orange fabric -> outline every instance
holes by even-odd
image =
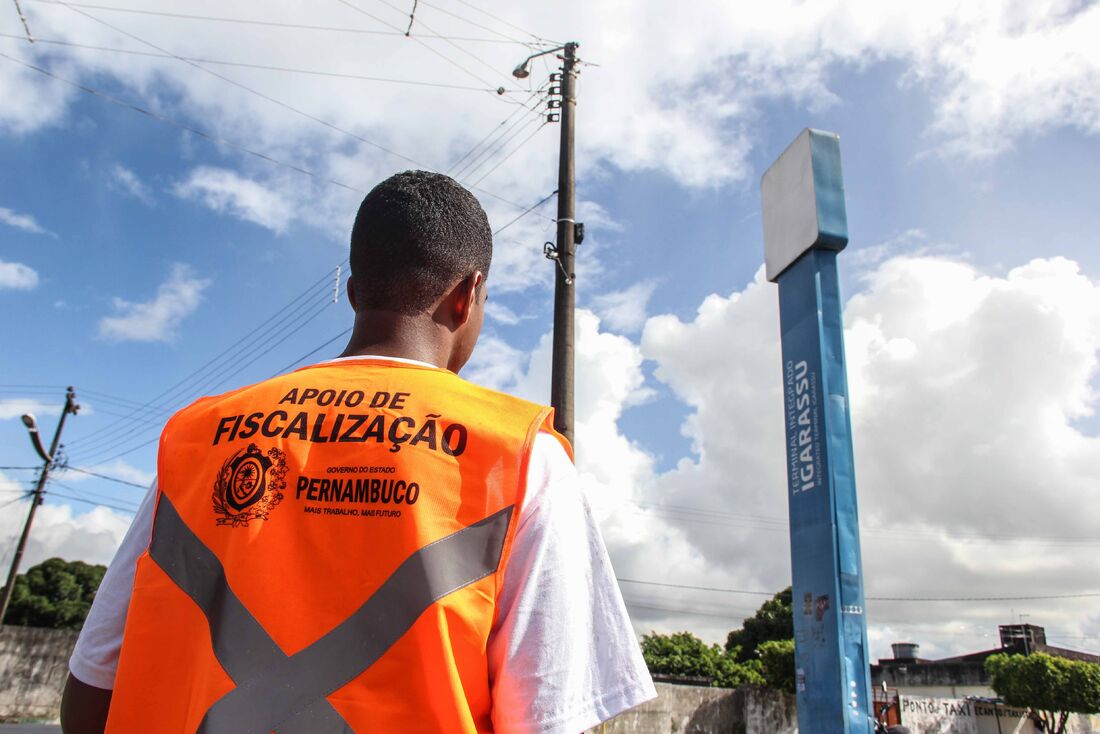
[[[168,497],[188,527],[225,565],[227,584],[287,656],[308,646],[350,616],[414,551],[514,505],[497,572],[436,601],[373,667],[326,697],[356,731],[489,732],[491,728],[486,648],[500,586],[519,516],[531,443],[539,430],[552,431],[550,409],[473,385],[444,370],[376,360],[349,360],[310,367],[215,398],[204,398],[171,418],[162,435],[158,463],[159,491]],[[235,687],[213,653],[205,616],[146,553],[139,559],[107,732],[194,732],[210,705]],[[261,497],[254,479],[266,479]]]

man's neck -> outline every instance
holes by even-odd
[[[450,350],[437,326],[428,315],[411,315],[379,310],[363,310],[356,314],[352,335],[341,357],[361,356],[387,356],[420,361],[446,368],[450,357]]]

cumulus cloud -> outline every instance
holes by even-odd
[[[210,280],[197,277],[189,266],[175,263],[167,280],[158,287],[156,295],[150,302],[131,302],[115,297],[112,304],[115,314],[101,318],[98,329],[101,337],[114,341],[172,341],[181,322],[199,306],[203,292],[210,284]]]
[[[36,513],[33,530],[29,538],[21,569],[24,573],[31,566],[52,557],[60,557],[67,560],[82,560],[90,563],[109,564],[132,520],[132,515],[100,506],[87,512],[76,513],[71,506],[47,501]],[[5,548],[10,546],[18,536],[29,507],[29,501],[21,501],[8,506],[0,516],[0,542]],[[19,487],[13,482],[0,475],[0,488]],[[9,496],[6,491],[2,496]]]
[[[8,398],[0,400],[0,420],[6,420],[20,417],[27,412],[37,416],[48,415],[58,415],[60,411],[60,406],[29,398]]]
[[[19,290],[31,290],[38,286],[39,279],[38,272],[25,264],[14,262],[8,262],[0,260],[0,290],[6,289]]]
[[[972,265],[932,256],[887,259],[864,275],[864,289],[845,306],[846,336],[868,595],[893,597],[1043,595],[1085,591],[1100,570],[1089,531],[1100,519],[1100,490],[1093,479],[1100,470],[1100,437],[1083,433],[1074,420],[1095,410],[1094,380],[1100,348],[1100,288],[1064,258],[1037,260],[998,276],[978,272]],[[776,290],[759,277],[740,293],[708,297],[690,323],[666,315],[648,321],[642,342],[645,355],[657,362],[656,376],[692,409],[682,429],[692,438],[695,455],[655,481],[651,500],[696,510],[667,512],[669,522],[690,532],[691,544],[715,566],[730,570],[745,588],[779,588],[789,579],[783,458],[783,436]],[[930,655],[974,644],[1007,620],[1005,603],[919,604],[870,601],[869,620],[878,627],[879,652],[894,634],[924,641]],[[1085,604],[1051,600],[1026,602],[1034,621],[1072,636],[1098,629]],[[917,617],[925,627],[906,633]]]
[[[638,332],[646,321],[648,303],[657,286],[656,281],[649,280],[637,283],[625,289],[598,295],[594,300],[594,309],[600,315],[602,322],[612,329],[623,332]]]
[[[131,170],[120,164],[115,164],[111,169],[109,175],[110,186],[115,189],[147,205],[152,205],[154,201],[151,189]]]
[[[861,291],[845,305],[846,336],[867,591],[870,597],[985,597],[1053,595],[1095,590],[1089,581],[1100,576],[1093,529],[1100,521],[1100,438],[1080,428],[1080,417],[1093,415],[1098,397],[1093,387],[1100,355],[1100,288],[1067,259],[1035,259],[1000,276],[943,256],[925,254],[876,260],[861,276]],[[718,642],[764,597],[659,586],[669,582],[713,588],[776,591],[790,582],[777,290],[761,274],[740,291],[707,297],[691,320],[665,315],[648,318],[640,342],[607,331],[595,313],[577,312],[577,459],[583,485],[598,515],[638,631],[689,629]],[[873,651],[881,656],[900,638],[917,640],[931,657],[995,644],[996,624],[1009,622],[1009,607],[1024,609],[1071,648],[1085,635],[1100,635],[1100,622],[1086,600],[924,602],[868,601]],[[621,425],[625,409],[650,397],[642,365],[652,361],[655,375],[688,410],[681,428],[692,447],[669,471],[658,472],[652,451],[630,439]],[[548,401],[551,339],[547,333],[530,354],[494,344],[492,363],[500,367],[492,384],[532,399]]]
[[[15,228],[34,234],[52,234],[38,223],[32,215],[19,213],[4,207],[0,207],[0,222]]]
[[[243,177],[232,170],[205,166],[200,166],[192,171],[188,179],[174,186],[174,192],[181,197],[199,201],[214,211],[232,216],[258,225],[277,233],[284,232],[294,216],[291,205],[280,193],[253,180]]]
[[[928,144],[951,155],[989,156],[1011,147],[1017,140],[1068,125],[1092,135],[1100,130],[1100,98],[1091,93],[1100,77],[1097,37],[1100,6],[1068,0],[1022,3],[981,0],[963,5],[942,0],[902,5],[861,0],[756,3],[709,0],[677,13],[652,0],[640,3],[572,2],[564,6],[490,4],[490,9],[543,35],[581,40],[581,56],[600,65],[581,67],[577,157],[581,179],[595,179],[604,168],[657,171],[686,186],[708,187],[751,179],[753,150],[767,135],[766,108],[776,102],[813,111],[842,101],[829,83],[840,73],[888,63],[901,83],[919,88],[929,99]],[[130,14],[124,20],[126,31],[195,58],[238,60],[281,59],[279,65],[338,76],[277,73],[260,69],[222,68],[217,72],[257,91],[255,95],[192,68],[73,48],[64,54],[33,49],[63,75],[114,78],[131,96],[228,139],[317,174],[312,179],[246,156],[239,169],[198,167],[176,190],[214,209],[280,232],[296,217],[343,240],[355,199],[387,174],[406,167],[451,171],[478,189],[496,228],[554,189],[555,128],[549,125],[528,142],[491,136],[483,163],[458,169],[480,155],[478,146],[487,134],[536,128],[546,105],[507,73],[527,52],[505,44],[480,44],[462,64],[450,64],[397,32],[362,43],[362,35],[278,30],[242,35],[237,25],[192,21],[167,25],[156,15]],[[1,125],[25,130],[52,123],[62,114],[70,90],[15,64],[0,65]],[[500,283],[518,289],[530,284],[550,216],[540,211],[507,233],[524,247],[509,249],[493,267]],[[36,5],[31,19],[42,35],[87,44],[117,44],[115,32],[64,7]],[[356,29],[385,27],[346,6],[312,9],[310,23]],[[422,94],[405,84],[349,78],[370,67],[400,69],[392,78],[476,88],[433,88]],[[441,34],[469,34],[462,20],[426,8],[418,19]],[[265,3],[265,20],[301,22],[300,5],[286,1]],[[556,61],[549,57],[533,62],[533,90]],[[404,14],[380,8],[382,21],[403,29]],[[511,155],[507,164],[489,172],[503,155]],[[328,186],[324,180],[336,180],[354,190]],[[519,32],[486,20],[503,34]],[[172,94],[150,98],[151,91],[168,89]]]

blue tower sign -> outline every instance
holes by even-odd
[[[797,701],[800,732],[867,734],[873,727],[854,465],[844,351],[842,318],[836,259],[848,239],[838,135],[809,129],[803,131],[762,177],[761,188],[767,278],[779,286],[793,596]]]

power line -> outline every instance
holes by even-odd
[[[557,190],[555,190],[520,214],[509,222],[492,233],[494,237],[525,217],[544,204],[557,194]]]
[[[521,149],[550,123],[543,122],[525,138],[511,151],[502,158],[491,168],[478,178],[473,184],[477,184],[481,182],[499,168]]]
[[[541,37],[510,22],[465,0],[457,0],[462,4],[522,33],[530,36],[539,42],[545,44],[560,46],[564,45],[563,43]],[[426,4],[426,0],[420,0]]]
[[[154,52],[101,46],[54,39],[35,39],[40,43],[83,49],[155,58],[175,59],[202,64],[207,64],[308,75],[376,82],[489,93],[500,96],[502,87],[461,85],[372,76],[350,73],[270,65],[264,64],[174,55],[166,52]],[[0,33],[0,38],[21,39],[17,34]],[[514,93],[522,90],[505,90],[504,93]]]
[[[276,372],[271,376],[273,377],[284,373],[307,359],[317,352],[326,347],[351,332],[353,327],[349,327],[335,336],[293,361]]]
[[[1005,601],[1020,601],[1053,600],[1100,597],[1100,592],[1087,592],[1071,594],[1003,596],[971,597],[903,597],[865,596],[866,601],[946,602]],[[661,587],[729,593],[767,596],[772,598],[777,593],[773,591],[736,589],[660,582],[635,579],[617,578],[621,582]]]
[[[483,60],[466,49],[449,40],[437,34],[437,38],[443,41],[457,50],[471,58],[494,73],[499,75],[505,79],[508,84],[512,83],[513,78],[505,74],[496,67]],[[402,9],[395,6],[388,0],[376,0],[400,13],[404,12]],[[419,25],[432,33],[439,33],[420,19]],[[412,39],[410,32],[406,31],[405,36]]]
[[[337,33],[388,36],[404,35],[405,34],[389,30],[370,29],[315,25],[283,22],[181,13],[83,3],[71,3],[67,5],[88,9],[181,19],[249,25],[297,30],[305,30]],[[446,36],[451,40],[465,42],[496,43],[518,43],[513,40],[457,36]],[[54,5],[63,4],[59,0],[28,0],[28,1]],[[427,38],[434,38],[434,35],[423,35]]]
[[[101,25],[124,35],[157,51],[167,54],[184,63],[253,95],[265,100],[332,130],[338,132],[367,145],[371,146],[388,154],[419,166],[420,164],[412,159],[364,137],[302,110],[226,76],[220,74],[197,63],[188,60],[138,36],[70,5],[63,0],[57,0],[57,3]]]
[[[132,515],[136,513],[138,507],[127,507],[101,501],[83,498],[73,495],[69,495],[51,491],[44,491],[42,493],[49,496],[61,498],[96,506],[101,506],[127,513]]]
[[[149,489],[148,485],[142,484],[81,468],[70,466],[65,466],[63,470],[69,470],[96,477],[102,479],[133,487],[144,490]]]
[[[229,361],[253,344],[251,339],[237,339],[212,358],[137,408],[131,415],[135,416],[155,410],[163,412],[163,406],[189,390],[205,378],[204,371],[218,369],[215,364],[224,359]],[[309,285],[287,303],[250,330],[252,338],[265,338],[286,319],[308,305],[307,297],[321,295],[317,288],[323,285],[323,292],[327,298],[328,282],[334,272],[335,266]],[[70,448],[74,445],[87,441],[125,422],[115,421],[87,436],[82,436],[70,442]]]
[[[310,170],[252,149],[216,135],[118,98],[94,88],[58,75],[46,69],[7,54],[0,52],[0,57],[20,65],[116,105],[127,108],[158,121],[178,128],[214,143],[289,169],[322,182],[361,194],[367,194],[366,190],[341,182]]]
[[[476,22],[460,15],[430,3],[425,0],[417,0],[424,5],[444,14],[455,18],[475,27],[485,30],[513,43],[528,46],[528,43],[514,38],[494,29]]]
[[[51,71],[13,56],[0,52],[0,57],[103,100],[138,113],[162,123],[167,124],[214,143],[260,159],[272,164],[283,167],[321,182],[361,194],[367,194],[366,190],[331,178],[232,141],[228,139],[152,111],[94,88],[59,75]],[[523,205],[480,187],[469,187],[483,194],[517,209],[522,209]],[[428,166],[412,161],[416,165],[431,170]],[[539,214],[538,216],[551,221],[549,217]]]
[[[494,155],[505,145],[527,126],[531,123],[533,114],[536,121],[541,117],[541,113],[536,110],[527,110],[503,130],[495,131],[494,140],[483,148],[479,153],[468,160],[462,165],[457,167],[450,175],[459,180],[470,175]]]
[[[515,110],[503,120],[495,126],[469,150],[447,169],[447,175],[453,175],[453,172],[457,169],[472,155],[477,151],[492,137],[500,133],[501,129],[525,108],[531,109],[528,106],[532,99],[540,95],[547,82],[538,89],[531,93],[528,98],[521,103]]]
[[[491,86],[491,84],[476,74],[428,44],[422,40],[417,36],[406,36],[469,76],[486,85]],[[401,29],[361,8],[348,0],[338,0],[336,1],[359,13],[371,18],[384,25],[404,35],[404,33]]]
[[[255,360],[265,355],[320,315],[329,304],[327,302],[312,313],[303,321],[272,343],[265,349],[254,356]],[[92,463],[105,463],[129,454],[156,441],[159,437],[155,436],[153,438],[105,458],[88,459],[84,460]],[[247,368],[247,364],[238,368],[229,374],[222,377],[224,370],[216,375],[214,379],[221,377],[221,381],[213,383],[208,382],[197,388],[197,392],[201,394],[210,389],[224,383],[228,379]],[[230,362],[229,367],[234,366]]]

